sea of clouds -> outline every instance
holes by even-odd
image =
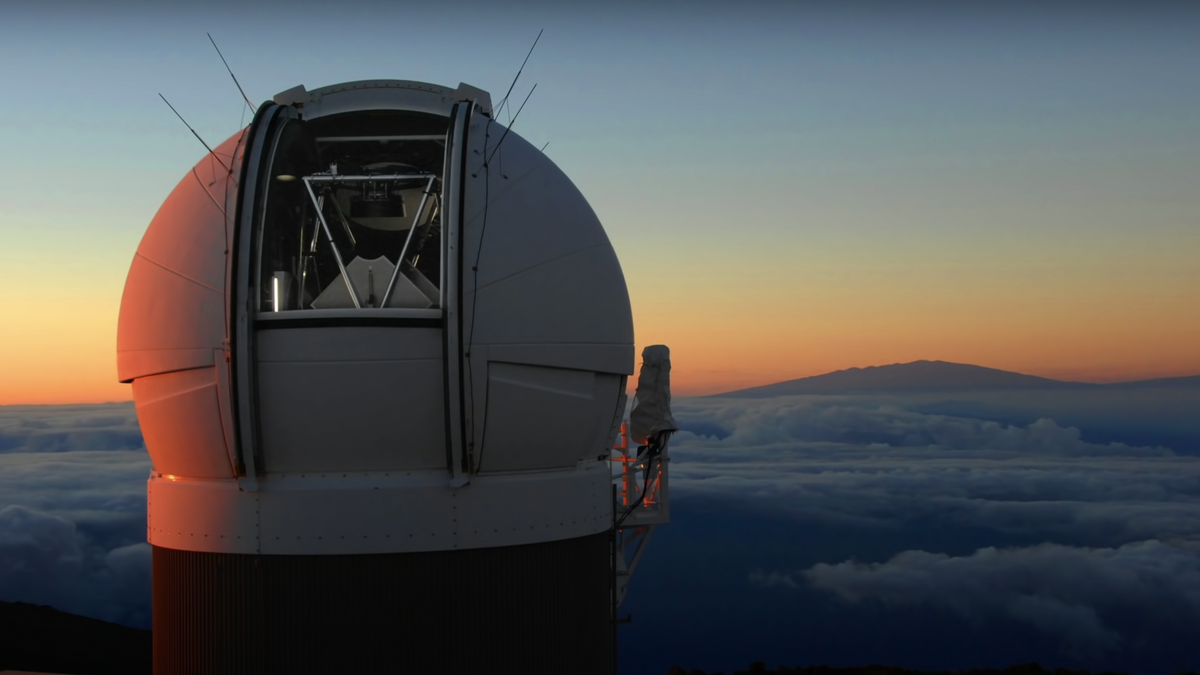
[[[1180,640],[1200,642],[1200,459],[1193,448],[1088,442],[1086,431],[1043,418],[1024,425],[923,412],[888,399],[804,396],[769,399],[676,398],[674,410],[682,428],[671,441],[672,524],[660,529],[636,573],[625,608],[640,618],[622,629],[622,669],[629,674],[664,672],[672,662],[709,669],[733,669],[763,657],[792,664],[889,662],[915,667],[1000,666],[1037,659],[1053,664],[1154,673],[1200,667]],[[150,557],[145,538],[145,481],[151,467],[130,403],[98,405],[0,407],[0,600],[34,602],[129,625],[149,627]],[[939,660],[917,650],[914,621],[925,631],[956,636]],[[847,640],[845,634],[871,626],[874,641]]]
[[[1200,663],[1181,639],[1200,643],[1200,461],[1195,449],[1086,442],[1082,431],[1043,417],[1025,425],[918,412],[889,398],[796,396],[770,399],[676,399],[676,416],[682,429],[672,440],[671,486],[677,514],[699,511],[726,535],[706,554],[731,575],[740,567],[746,575],[712,598],[737,612],[738,596],[765,590],[793,594],[802,611],[731,617],[726,632],[738,622],[758,621],[762,632],[801,642],[823,627],[813,614],[912,617],[918,609],[923,621],[965,624],[971,631],[961,655],[950,661],[888,645],[877,654],[861,645],[833,649],[830,640],[811,639],[788,660],[796,664],[820,662],[864,663],[886,659],[913,659],[907,665],[930,668],[1000,665],[986,643],[1006,640],[1000,657],[1014,663],[1039,659],[1066,666],[1156,672],[1200,668]],[[646,557],[667,562],[649,572],[685,576],[698,564],[652,548]],[[709,651],[713,666],[729,669],[762,656],[751,653],[726,660],[723,652]],[[638,591],[656,595],[653,581],[636,578],[630,594],[642,615],[658,611],[636,601]],[[754,539],[758,520],[774,522],[762,535],[796,541],[773,548]],[[795,636],[780,626],[794,621]],[[643,629],[625,631],[636,641]]]
[[[132,403],[67,406],[0,406],[0,600],[32,602],[129,625],[149,628],[150,549],[145,540],[146,508],[144,486],[152,465],[143,444]]]
[[[685,399],[676,403],[680,431],[673,440],[672,483],[680,494],[741,503],[806,520],[896,529],[916,521],[983,527],[1009,533],[1033,533],[1078,544],[1108,546],[1150,539],[1189,539],[1200,537],[1200,460],[1162,447],[1133,447],[1119,443],[1097,444],[1082,442],[1078,428],[1064,428],[1047,418],[1022,427],[987,421],[916,413],[888,406],[825,401],[810,397],[757,400]]]

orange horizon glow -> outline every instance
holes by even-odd
[[[967,364],[1052,379],[1097,384],[1200,375],[1200,356],[1194,348],[1200,335],[1179,330],[1146,336],[1139,331],[1112,331],[1102,339],[1088,335],[1088,326],[1065,332],[1055,340],[1046,339],[1040,326],[991,336],[981,335],[933,335],[917,326],[895,326],[887,338],[870,337],[871,327],[815,330],[760,325],[739,335],[731,330],[662,326],[651,334],[657,338],[638,346],[638,359],[645,344],[665,344],[672,349],[672,391],[679,396],[703,396],[826,374],[847,369],[908,363],[924,360]]]
[[[661,340],[672,349],[672,391],[681,397],[709,395],[820,375],[851,368],[862,368],[925,360],[937,360],[974,365],[1060,380],[1093,383],[1106,383],[1200,375],[1200,362],[1176,364],[1161,361],[1123,362],[1114,359],[1096,364],[1026,364],[1013,357],[1000,358],[984,349],[951,349],[873,350],[879,355],[873,360],[856,359],[853,355],[831,351],[805,359],[786,360],[778,351],[763,351],[735,359],[728,354],[752,348],[745,344],[723,349],[719,344],[704,344],[677,334],[674,340]],[[115,345],[108,359],[89,362],[84,356],[100,356],[91,350],[78,354],[58,372],[35,367],[9,370],[0,389],[0,405],[55,405],[112,403],[132,400],[132,386],[116,382]],[[25,361],[28,366],[39,365],[36,359]],[[639,367],[643,344],[637,347]],[[636,379],[630,377],[629,388],[634,389]],[[29,356],[40,356],[35,350]]]
[[[824,374],[844,369],[931,360],[962,363],[1063,380],[1102,383],[1200,374],[1200,318],[1148,304],[1096,309],[1078,301],[1071,317],[1057,316],[1034,303],[1021,304],[997,294],[987,306],[934,297],[917,306],[895,302],[886,294],[855,294],[853,289],[818,294],[795,291],[740,304],[714,293],[672,298],[670,302],[646,302],[656,294],[642,288],[653,281],[631,278],[637,342],[635,364],[646,344],[664,344],[672,349],[672,388],[677,396],[701,396]],[[132,400],[131,386],[117,382],[115,341],[119,298],[124,279],[115,276],[94,289],[73,289],[56,296],[10,303],[5,311],[23,321],[0,326],[0,405],[86,404]],[[713,321],[709,302],[720,306],[721,321]]]
[[[1099,384],[1200,375],[1200,367],[1185,368],[1109,369],[1020,369],[970,361],[931,357],[872,363],[861,363],[792,370],[774,375],[755,373],[740,374],[729,369],[709,369],[687,370],[692,363],[685,354],[681,360],[672,352],[672,394],[681,397],[706,396],[821,375],[841,370],[907,363],[919,360],[937,360],[968,364],[1058,380]],[[33,385],[23,391],[5,386],[0,393],[0,405],[81,405],[115,403],[132,401],[132,386],[115,382],[115,366],[111,369],[114,382],[110,385],[97,384],[89,389],[78,387],[78,382],[72,379],[51,380]],[[630,392],[636,385],[636,378],[631,376],[629,384]]]
[[[635,302],[636,366],[645,345],[664,344],[671,348],[673,389],[677,396],[701,396],[807,377],[845,369],[929,360],[963,363],[1062,380],[1102,383],[1200,374],[1200,317],[1147,304],[1097,310],[1077,301],[1072,317],[1056,316],[1034,302],[1021,305],[998,294],[986,306],[937,297],[917,306],[895,302],[885,294],[855,294],[853,289],[818,294],[795,291],[740,304],[713,293],[671,298],[670,302],[646,302],[656,294],[640,287],[652,282],[634,278],[630,291]],[[116,381],[116,323],[123,278],[112,278],[107,285],[10,303],[5,312],[22,320],[0,326],[0,405],[83,404],[132,400],[131,386]],[[720,320],[715,322],[711,302],[719,308]]]

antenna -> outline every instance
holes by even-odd
[[[208,37],[218,54],[246,103],[250,108],[252,112],[256,112],[256,106],[253,105],[245,93],[229,65],[210,34],[206,33]]]
[[[524,66],[526,65],[544,30],[543,27],[539,32],[513,80],[500,104],[496,107],[494,115],[498,115],[500,109],[504,107],[516,83],[523,71]]]
[[[503,142],[526,104],[533,92],[536,88],[537,84],[535,83],[519,108],[517,112],[513,117],[512,121],[501,136],[497,144],[490,155],[489,154],[485,160],[484,165],[489,164],[492,158],[500,148]]]
[[[158,93],[160,97],[200,142],[208,151],[211,156],[216,159],[227,172],[232,173],[232,171],[215,153],[212,149],[186,121],[161,93]]]

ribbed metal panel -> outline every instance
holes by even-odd
[[[203,673],[244,674],[366,672],[466,674],[494,673],[610,675],[614,664],[609,533],[574,539],[512,547],[400,554],[327,556],[260,556],[193,552],[153,547],[154,672],[158,675]]]

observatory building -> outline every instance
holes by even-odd
[[[165,200],[138,247],[125,286],[118,331],[118,378],[130,383],[153,468],[148,484],[148,538],[153,548],[154,672],[159,673],[613,673],[615,609],[638,554],[652,524],[665,518],[665,441],[671,430],[665,348],[648,348],[643,376],[646,405],[632,435],[642,452],[611,450],[624,435],[627,379],[635,368],[632,316],[621,266],[596,215],[569,179],[541,152],[493,118],[490,96],[480,89],[388,80],[291,89],[258,107],[253,122],[202,159]]]

